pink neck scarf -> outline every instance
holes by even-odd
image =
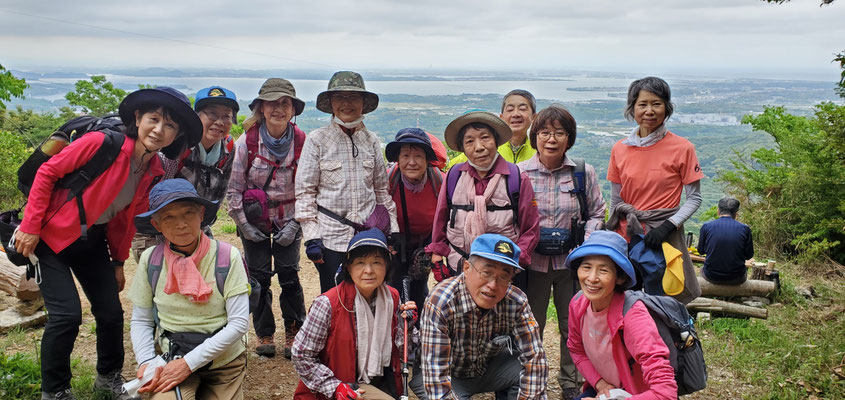
[[[189,297],[192,303],[206,303],[212,294],[212,290],[209,284],[205,282],[199,271],[198,265],[209,250],[210,246],[210,239],[203,233],[201,233],[198,245],[193,254],[187,257],[184,256],[171,250],[169,241],[165,242],[164,256],[168,270],[166,283],[164,289],[165,294],[179,293]]]
[[[486,203],[493,195],[502,177],[502,174],[495,174],[491,179],[482,195],[474,195],[473,200],[474,205],[473,210],[468,212],[465,221],[464,229],[465,239],[465,243],[471,243],[479,236],[487,232],[487,210]],[[475,194],[475,180],[467,176],[464,180],[466,187],[466,194]]]

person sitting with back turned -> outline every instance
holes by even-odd
[[[707,256],[700,273],[706,280],[716,284],[729,285],[738,285],[746,281],[746,273],[745,260],[752,258],[754,251],[751,231],[748,226],[735,220],[740,204],[738,200],[732,197],[724,197],[718,203],[719,218],[706,223],[701,227],[698,250]]]
[[[525,294],[518,288],[510,283],[515,273],[523,268],[519,265],[521,250],[509,239],[499,234],[482,234],[472,243],[470,256],[463,260],[463,274],[447,279],[437,285],[426,300],[421,317],[423,381],[429,399],[468,399],[476,393],[497,391],[497,398],[520,399],[545,399],[548,376],[548,366],[538,327]]]

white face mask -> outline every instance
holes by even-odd
[[[475,164],[471,161],[467,160],[468,164],[474,168],[478,171],[483,172],[487,172],[492,169],[493,166],[497,160],[499,156],[498,152],[497,151],[494,157],[490,163],[485,167],[481,167]]]
[[[346,122],[342,121],[339,117],[335,116],[333,117],[333,121],[337,124],[344,127],[348,129],[354,129],[358,127],[362,122],[364,118],[363,114],[362,116],[355,120],[351,122]]]

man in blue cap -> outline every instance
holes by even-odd
[[[495,391],[498,398],[545,399],[548,376],[548,365],[542,345],[538,325],[530,309],[526,295],[511,283],[514,275],[523,269],[519,264],[520,249],[509,239],[499,234],[483,234],[473,241],[469,258],[463,261],[463,274],[443,280],[431,293],[424,306],[421,319],[422,337],[423,379],[429,399],[454,398],[468,399],[476,393]]]

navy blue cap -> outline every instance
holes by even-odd
[[[360,232],[353,236],[348,245],[347,254],[356,248],[364,246],[373,246],[382,248],[389,251],[387,240],[383,232],[377,228],[371,228],[371,229]]]
[[[118,111],[120,117],[125,126],[135,125],[135,111],[147,105],[163,106],[175,113],[181,122],[180,129],[184,134],[177,136],[171,144],[160,150],[167,158],[174,159],[187,149],[192,148],[200,142],[203,132],[203,125],[196,113],[191,107],[188,97],[177,90],[170,87],[157,87],[153,88],[140,89],[129,94],[120,103]]]
[[[418,128],[404,128],[397,132],[394,140],[386,145],[385,150],[385,155],[388,162],[397,162],[402,145],[414,145],[423,149],[426,155],[427,161],[436,160],[436,156],[432,146],[431,140],[426,132]]]
[[[623,289],[630,288],[636,284],[637,280],[633,266],[627,256],[628,245],[626,241],[622,236],[615,232],[609,231],[600,230],[592,232],[587,240],[568,255],[565,261],[565,266],[576,272],[583,257],[595,255],[603,255],[607,256],[629,276],[629,280]]]
[[[521,251],[519,247],[514,244],[509,238],[498,234],[487,233],[481,235],[474,240],[471,246],[470,256],[477,256],[509,265],[519,270],[524,270],[519,264],[519,259]]]
[[[199,196],[193,185],[187,180],[180,178],[162,180],[152,188],[149,195],[149,207],[150,211],[135,216],[135,223],[137,231],[141,233],[150,235],[159,234],[159,231],[153,227],[150,221],[153,214],[174,201],[192,201],[205,206],[205,211],[202,226],[208,226],[214,223],[216,219],[218,206],[218,202],[208,200]]]

